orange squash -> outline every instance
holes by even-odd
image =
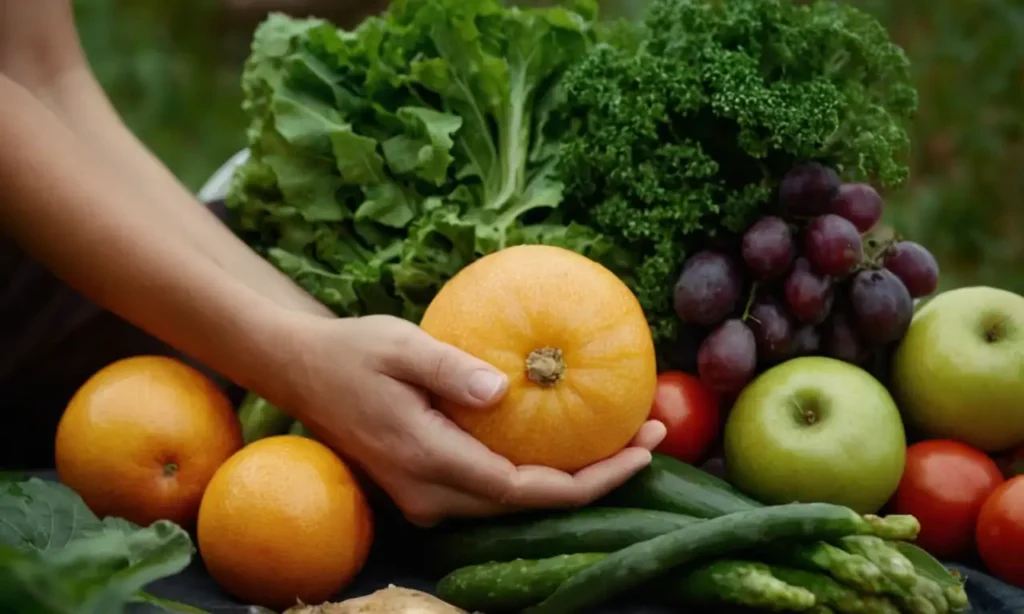
[[[610,456],[623,449],[648,417],[656,387],[656,358],[650,330],[639,303],[627,286],[605,267],[575,252],[552,246],[515,246],[484,257],[463,269],[441,289],[424,314],[420,327],[440,341],[447,342],[499,368],[509,376],[509,391],[497,406],[481,411],[441,400],[438,409],[490,448],[518,465],[542,465],[573,472]]]

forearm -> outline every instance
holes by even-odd
[[[314,314],[333,315],[329,310],[248,247],[198,201],[174,176],[125,126],[90,72],[84,69],[66,74],[52,97],[60,117],[88,147],[119,175],[127,179],[140,198],[161,211],[166,222],[222,268],[240,281],[282,306]]]
[[[313,314],[332,316],[331,312],[251,250],[189,193],[165,166],[143,146],[123,123],[90,71],[76,32],[71,5],[68,0],[44,0],[29,5],[18,0],[0,0],[0,71],[22,85],[53,112],[92,152],[93,158],[110,168],[135,194],[138,206],[151,208],[162,217],[164,232],[174,232],[238,280],[281,306]]]
[[[148,215],[105,166],[96,162],[64,126],[23,89],[0,76],[0,100],[4,101],[0,122],[0,177],[0,225],[27,251],[86,296],[239,383],[264,393],[271,374],[281,374],[287,362],[280,354],[288,335],[283,331],[290,313],[223,271],[176,234],[166,232],[161,218]]]

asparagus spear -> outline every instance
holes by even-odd
[[[859,555],[870,561],[875,565],[889,578],[898,585],[907,589],[912,589],[915,585],[917,577],[916,571],[912,563],[896,550],[887,546],[885,541],[877,537],[871,536],[858,535],[845,537],[840,540],[840,545],[850,553]]]
[[[675,604],[711,606],[720,605],[734,605],[773,611],[804,612],[816,605],[815,594],[805,588],[791,585],[775,577],[768,566],[761,563],[745,561],[719,560],[678,572],[673,572],[656,582],[660,594],[667,600]]]
[[[913,563],[918,574],[934,581],[939,584],[952,612],[962,612],[969,608],[969,601],[964,586],[964,580],[959,573],[948,569],[928,553],[915,545],[905,542],[897,541],[890,544]]]
[[[951,610],[939,584],[928,577],[918,574],[914,564],[903,555],[899,550],[880,538],[869,536],[851,536],[842,538],[840,542],[849,551],[860,555],[872,562],[900,589],[904,591],[906,596],[901,595],[905,600],[910,596],[920,597],[928,601],[937,614],[946,614]],[[918,603],[917,608],[922,608]]]
[[[784,549],[766,550],[757,557],[780,565],[797,568],[802,570],[827,574],[839,582],[863,593],[874,594],[883,593],[887,583],[885,576],[878,567],[865,558],[824,542],[807,544],[795,544]]]
[[[899,614],[899,610],[893,602],[885,597],[860,593],[836,581],[827,575],[784,566],[772,566],[770,570],[773,576],[789,585],[807,589],[815,595],[818,604],[830,607],[834,611],[840,614]]]

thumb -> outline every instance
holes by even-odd
[[[393,353],[386,361],[386,372],[395,378],[424,388],[447,400],[469,406],[482,407],[492,405],[501,399],[508,387],[508,377],[493,366],[451,345],[439,341],[418,327],[408,327],[408,338],[403,340],[402,351]]]

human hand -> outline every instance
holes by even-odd
[[[433,525],[446,517],[495,515],[525,509],[582,506],[608,493],[650,462],[650,452],[665,437],[665,426],[651,420],[640,429],[631,444],[616,455],[572,474],[540,466],[517,466],[489,449],[430,406],[431,393],[484,411],[503,397],[508,385],[506,376],[486,363],[450,345],[441,343],[410,322],[385,315],[348,319],[303,319],[294,338],[301,361],[292,389],[303,391],[293,405],[305,425],[335,450],[355,460],[390,496],[410,522],[423,526]]]

